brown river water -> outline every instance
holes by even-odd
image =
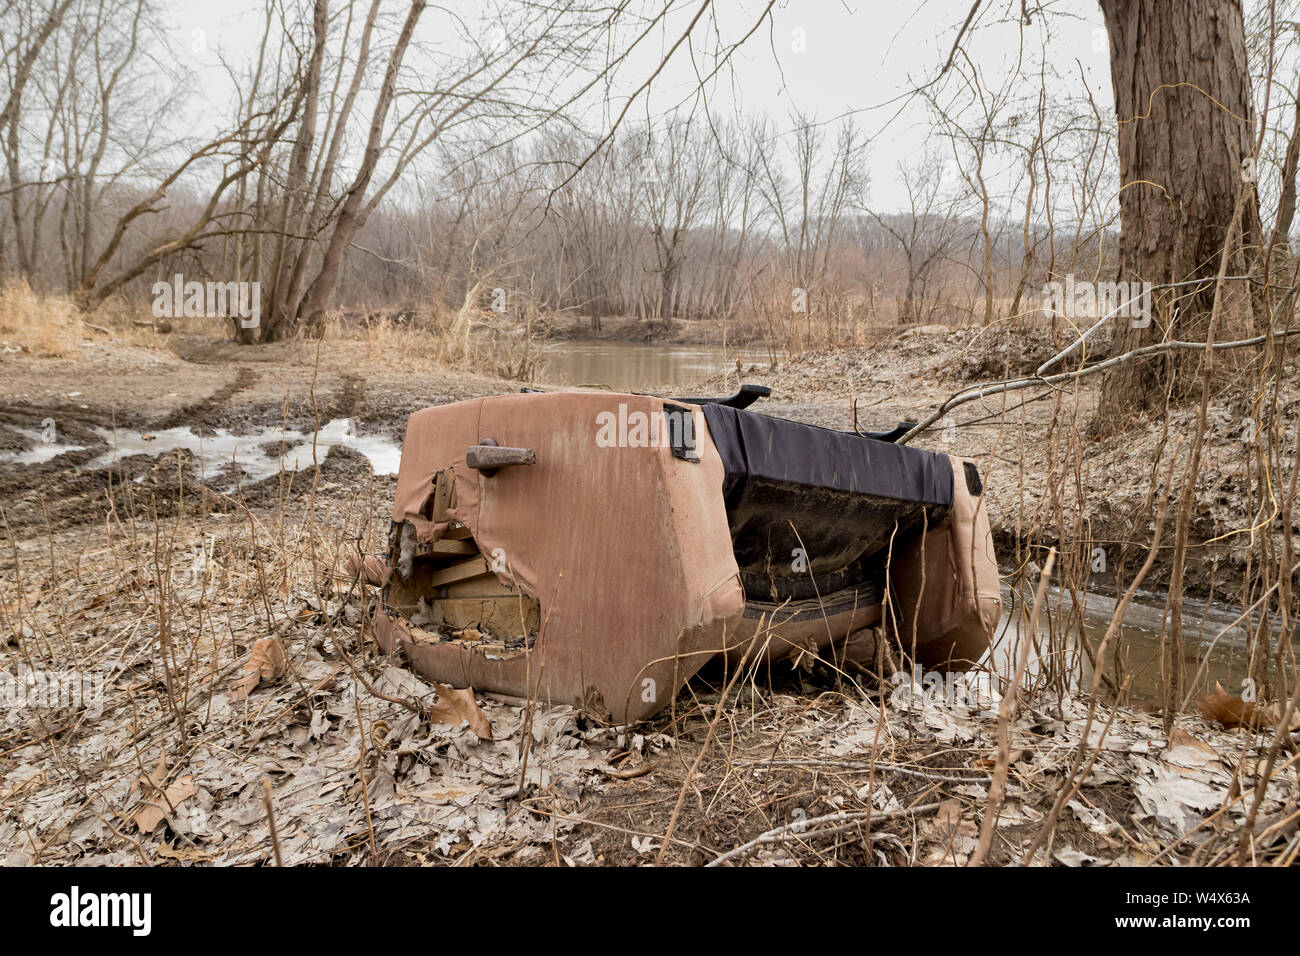
[[[640,391],[662,386],[686,386],[721,372],[733,370],[738,359],[746,370],[756,364],[761,370],[768,367],[769,357],[766,351],[719,346],[616,342],[559,342],[548,349],[544,366],[538,378],[538,384],[605,387],[617,391]]]

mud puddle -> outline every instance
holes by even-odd
[[[85,450],[89,446],[77,444],[69,444],[50,439],[48,434],[41,431],[9,425],[9,429],[26,439],[32,446],[22,451],[14,452],[0,452],[0,462],[11,463],[27,466],[44,464],[63,454]]]
[[[268,425],[250,433],[237,433],[225,428],[214,428],[211,434],[198,434],[188,425],[146,432],[129,429],[94,429],[110,449],[82,466],[82,470],[104,470],[124,459],[139,455],[158,457],[177,450],[188,453],[193,469],[206,481],[231,475],[236,468],[253,481],[260,481],[286,471],[299,471],[311,467],[337,447],[354,451],[366,459],[375,475],[392,475],[397,473],[401,447],[385,437],[359,434],[352,418],[333,419],[313,433]]]

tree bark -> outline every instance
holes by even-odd
[[[397,77],[417,23],[426,6],[427,0],[412,0],[408,14],[391,55],[372,116],[370,131],[360,166],[354,180],[347,191],[324,254],[320,270],[306,293],[303,309],[307,329],[313,334],[319,334],[322,329],[326,310],[333,296],[341,263],[349,245],[356,232],[364,222],[363,202],[383,147],[383,129],[395,92]]]
[[[292,309],[290,292],[292,265],[297,251],[301,256],[305,244],[301,237],[308,187],[308,163],[315,145],[322,66],[327,38],[328,18],[328,0],[315,0],[313,21],[313,45],[304,80],[304,108],[296,139],[291,153],[278,241],[272,271],[272,292],[268,316],[263,324],[262,341],[276,341],[292,331],[296,320],[296,309]]]
[[[1158,284],[1214,277],[1242,181],[1242,162],[1254,152],[1254,120],[1241,0],[1099,0],[1109,38],[1111,71],[1118,128],[1121,227],[1119,281]],[[1212,280],[1200,288],[1155,291],[1152,320],[1146,328],[1126,318],[1116,318],[1112,354],[1118,354],[1160,339],[1165,323],[1172,323],[1179,338],[1195,338],[1204,328],[1214,294]],[[1117,426],[1181,371],[1173,359],[1162,363],[1123,363],[1105,378],[1098,419]],[[1257,200],[1252,196],[1243,211],[1239,234],[1242,247],[1258,250]]]

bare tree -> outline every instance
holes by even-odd
[[[666,322],[678,314],[681,274],[687,251],[690,231],[694,226],[705,202],[707,175],[706,143],[695,131],[689,114],[669,117],[661,126],[647,129],[644,143],[635,164],[640,179],[640,209],[652,240],[659,283],[654,313]]]
[[[957,245],[959,235],[956,204],[943,193],[943,162],[936,156],[930,156],[917,166],[901,168],[901,177],[908,197],[909,211],[900,215],[882,216],[868,210],[868,214],[896,243],[903,256],[905,264],[905,283],[898,309],[898,322],[905,324],[924,322],[938,303],[932,287],[941,266]]]
[[[819,163],[825,136],[824,128],[812,118],[796,113],[793,117],[793,133],[788,139],[792,173],[782,169],[778,159],[766,153],[762,156],[765,195],[781,236],[789,278],[793,286],[810,290],[825,278],[829,266],[831,249],[848,208],[860,202],[865,183],[863,165],[865,143],[850,119],[838,128],[835,148],[828,164]]]

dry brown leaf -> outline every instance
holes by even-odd
[[[160,754],[157,765],[152,773],[143,773],[135,782],[133,789],[137,789],[146,796],[161,790],[167,776],[168,766],[164,749]]]
[[[974,765],[979,768],[994,769],[997,763],[997,757],[996,753],[990,753],[975,760]],[[1013,766],[1021,761],[1025,755],[1024,749],[1014,749],[1009,752],[1008,761],[1008,766]]]
[[[961,804],[955,799],[949,799],[942,802],[936,812],[934,819],[935,830],[950,832],[955,831],[961,821]]]
[[[786,658],[791,661],[791,669],[799,669],[807,673],[811,674],[818,659],[817,653],[818,649],[816,640],[811,637],[806,637],[801,641],[792,641],[790,650]]]
[[[94,610],[108,605],[110,602],[110,593],[102,592],[93,597],[85,606],[82,611]]]
[[[1219,761],[1219,755],[1213,748],[1181,728],[1175,727],[1170,734],[1167,748],[1163,756],[1164,762],[1185,768],[1199,768]]]
[[[259,674],[255,673],[246,673],[232,681],[230,691],[230,696],[233,701],[246,700],[252,691],[260,681]]]
[[[1216,681],[1215,690],[1198,700],[1198,708],[1205,720],[1216,721],[1225,726],[1230,728],[1245,724],[1258,727],[1259,719],[1254,702],[1245,701],[1238,695],[1231,695]]]
[[[136,809],[132,819],[141,833],[151,833],[163,820],[165,816],[187,799],[195,795],[197,791],[190,774],[179,778],[164,791],[160,792],[149,777],[142,777],[140,781],[147,781],[152,791],[146,794],[146,802]]]
[[[1203,717],[1207,720],[1217,721],[1228,729],[1244,725],[1253,728],[1272,727],[1278,723],[1279,715],[1274,708],[1243,700],[1242,696],[1230,694],[1216,681],[1215,691],[1198,700],[1198,707]],[[1300,714],[1293,715],[1291,730],[1300,727]]]
[[[1243,725],[1250,727],[1261,727],[1266,715],[1256,706],[1255,701],[1243,700],[1238,694],[1226,692],[1221,683],[1214,682],[1214,691],[1200,698],[1196,703],[1206,721],[1217,721],[1227,727],[1239,727]]]
[[[439,699],[429,708],[429,720],[434,723],[457,725],[467,723],[477,736],[484,741],[493,739],[489,720],[475,702],[472,688],[462,689],[455,689],[445,685],[434,683]]]
[[[924,828],[926,838],[934,842],[929,851],[927,862],[932,865],[963,865],[977,845],[978,829],[974,822],[964,817],[961,802],[951,798],[941,803],[934,817],[926,823]]]
[[[467,787],[465,788],[454,788],[430,791],[424,791],[419,794],[421,800],[434,803],[445,803],[479,793],[481,788],[475,787]]]
[[[261,638],[253,645],[248,662],[244,666],[244,674],[232,683],[230,693],[232,700],[245,700],[263,679],[274,680],[282,676],[286,668],[286,658],[282,647],[277,639],[273,637]]]
[[[166,859],[170,859],[182,862],[203,862],[210,859],[210,855],[197,848],[185,847],[175,848],[167,844],[160,844],[157,849],[158,856]]]

